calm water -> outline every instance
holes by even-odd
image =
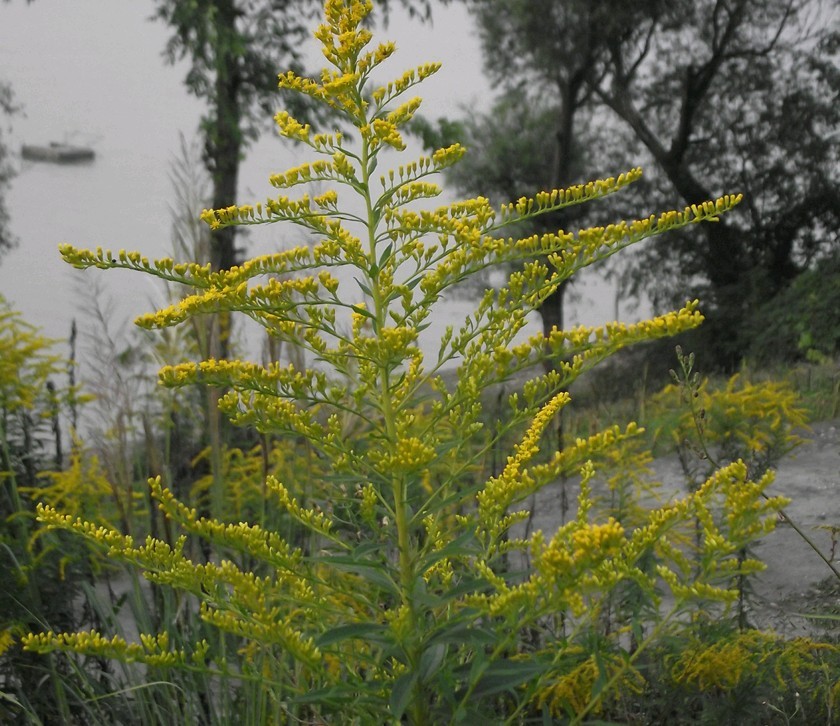
[[[169,169],[179,150],[179,133],[193,138],[203,108],[198,101],[188,96],[181,82],[186,68],[165,66],[160,54],[168,36],[166,26],[146,21],[155,6],[151,0],[40,0],[30,6],[21,1],[0,5],[0,76],[12,82],[26,116],[15,118],[11,142],[17,150],[21,143],[67,142],[93,146],[98,157],[91,165],[68,166],[18,161],[20,172],[7,199],[20,245],[0,263],[0,291],[30,321],[42,327],[48,336],[64,338],[84,299],[84,290],[100,284],[115,318],[125,322],[163,298],[159,287],[151,278],[118,271],[76,271],[61,262],[55,247],[64,240],[80,246],[138,249],[151,258],[170,254]],[[406,67],[430,60],[442,60],[444,69],[420,89],[426,114],[455,116],[462,105],[484,106],[489,92],[480,74],[478,46],[463,8],[439,9],[433,29],[396,16],[382,38],[396,39],[400,51],[387,69],[396,75]],[[267,133],[245,160],[239,192],[243,202],[261,199],[268,193],[267,175],[298,162],[296,155]],[[602,285],[590,282],[570,312],[573,322],[597,323],[612,316],[612,293]],[[426,340],[430,342],[447,324],[458,324],[470,305],[453,301],[440,314]],[[279,231],[267,230],[252,240],[248,250],[274,249],[288,241]]]

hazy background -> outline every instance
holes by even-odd
[[[153,278],[117,271],[77,271],[61,262],[56,247],[65,240],[79,246],[137,249],[152,258],[171,254],[170,168],[180,149],[180,133],[193,140],[203,106],[188,94],[183,82],[186,66],[167,66],[161,54],[170,31],[163,24],[149,21],[154,4],[149,0],[41,0],[30,5],[20,2],[0,5],[0,76],[11,83],[25,114],[14,118],[10,146],[19,153],[20,144],[58,141],[91,146],[97,155],[93,164],[64,166],[18,160],[19,171],[7,200],[19,246],[0,262],[0,291],[24,316],[51,337],[66,338],[73,316],[83,329],[89,322],[78,312],[86,295],[79,289],[101,284],[115,320],[126,321],[163,300],[160,286]],[[492,93],[481,73],[481,57],[472,21],[463,7],[436,8],[433,25],[423,25],[395,9],[388,27],[379,29],[378,38],[396,40],[399,51],[385,68],[395,76],[415,64],[439,59],[445,67],[417,91],[425,98],[423,112],[432,117],[460,115],[461,108],[487,108]],[[270,192],[267,176],[303,160],[302,151],[290,148],[269,131],[250,150],[240,174],[240,202],[261,200]],[[568,308],[568,322],[598,323],[613,316],[613,293],[592,277]],[[293,231],[274,226],[240,241],[251,255],[299,241],[289,237]],[[446,324],[459,323],[470,304],[454,300],[441,311],[425,341],[435,338]]]

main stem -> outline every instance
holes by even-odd
[[[410,536],[410,520],[407,497],[407,482],[404,475],[394,475],[391,480],[398,548],[400,593],[402,604],[408,611],[410,640],[405,646],[410,672],[416,673],[420,663],[421,645],[415,635],[418,631],[417,615],[413,594],[415,577]],[[369,254],[367,269],[371,291],[376,334],[385,327],[387,319],[387,307],[381,291],[377,266],[376,233],[378,222],[374,213],[370,190],[371,165],[373,160],[368,141],[363,138],[361,156],[362,189],[366,207]],[[387,439],[395,444],[398,437],[395,414],[390,385],[390,370],[386,361],[378,361],[379,396]],[[418,679],[415,683],[412,698],[408,709],[415,724],[424,724],[428,722],[428,713],[422,693],[422,685]]]

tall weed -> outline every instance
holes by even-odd
[[[78,268],[128,268],[188,287],[196,292],[137,321],[143,327],[162,330],[213,312],[238,313],[257,321],[272,337],[305,351],[309,366],[213,359],[165,366],[159,380],[172,389],[197,384],[221,387],[220,409],[236,424],[276,438],[293,466],[259,476],[261,505],[246,522],[235,516],[230,494],[245,472],[230,470],[209,517],[178,498],[159,477],[150,481],[151,492],[174,534],[142,541],[43,504],[37,514],[45,529],[76,532],[169,593],[173,618],[145,626],[135,642],[112,632],[42,632],[24,637],[25,648],[144,664],[151,679],[179,679],[177,691],[210,723],[346,722],[513,722],[541,715],[584,719],[621,691],[642,692],[641,656],[662,638],[685,627],[681,614],[700,606],[716,613],[737,599],[731,579],[761,566],[737,553],[773,527],[781,500],[761,496],[770,479],[751,480],[743,462],[728,464],[678,501],[642,512],[615,501],[613,515],[598,516],[589,485],[596,473],[592,461],[639,434],[638,426],[612,426],[540,456],[551,422],[569,402],[568,386],[580,375],[626,345],[676,334],[702,322],[697,303],[636,325],[613,324],[521,338],[527,316],[574,273],[652,235],[717,218],[739,202],[736,196],[601,228],[512,239],[502,235],[508,225],[620,191],[639,177],[640,170],[494,207],[481,197],[426,210],[420,204],[442,192],[430,179],[466,153],[458,144],[386,170],[387,153],[406,149],[401,131],[421,105],[406,92],[439,69],[428,63],[379,86],[373,79],[396,48],[386,41],[369,51],[371,2],[328,0],[316,36],[330,65],[317,80],[281,74],[280,87],[307,95],[333,112],[342,131],[319,133],[282,111],[274,117],[281,135],[312,150],[319,158],[269,178],[282,195],[258,203],[205,211],[201,217],[211,228],[284,222],[310,234],[316,243],[258,256],[228,271],[168,259],[149,261],[139,253],[61,246],[63,258]],[[499,290],[487,290],[464,323],[447,329],[434,356],[426,356],[417,341],[449,289],[474,274],[512,262],[522,263]],[[534,492],[572,472],[581,472],[576,515],[554,532],[512,536],[511,527],[529,516],[523,505]],[[611,630],[602,626],[614,594],[631,584],[653,605],[641,618]],[[523,375],[527,381],[507,397],[500,426],[485,426],[482,392]],[[488,466],[498,443],[515,435],[517,443],[494,471]],[[701,521],[695,559],[684,552],[686,526]],[[289,198],[285,189],[327,183],[328,191]],[[189,555],[188,536],[208,542],[209,559]]]

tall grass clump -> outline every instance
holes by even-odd
[[[458,144],[386,170],[386,153],[405,151],[402,131],[421,104],[406,93],[440,68],[428,63],[381,84],[372,79],[396,48],[388,42],[373,46],[365,22],[372,2],[327,0],[317,37],[329,66],[316,80],[282,73],[279,86],[308,96],[331,111],[341,131],[318,132],[281,110],[274,119],[282,136],[313,151],[317,159],[269,178],[280,194],[260,203],[204,211],[201,218],[212,227],[285,223],[309,234],[314,243],[257,256],[227,271],[168,259],[150,261],[138,253],[60,247],[66,261],[79,268],[131,268],[193,289],[195,293],[137,321],[142,328],[164,329],[207,314],[238,313],[257,321],[273,338],[305,351],[309,366],[212,359],[163,367],[159,376],[163,386],[211,385],[224,390],[219,406],[233,423],[270,435],[306,461],[260,481],[264,510],[251,521],[240,521],[227,506],[210,517],[183,503],[157,478],[149,486],[172,534],[142,541],[46,505],[37,514],[45,528],[73,531],[105,549],[109,558],[139,568],[150,582],[178,593],[172,618],[133,641],[108,632],[41,632],[23,638],[29,651],[60,651],[144,664],[158,681],[175,672],[201,674],[204,694],[178,693],[178,700],[198,699],[202,720],[211,723],[361,723],[508,722],[567,715],[576,721],[605,707],[616,694],[643,692],[646,677],[636,664],[651,644],[685,626],[681,612],[727,608],[736,598],[732,580],[761,566],[738,552],[774,527],[779,500],[761,498],[769,477],[752,482],[739,461],[714,472],[698,489],[625,525],[612,517],[596,518],[588,485],[595,473],[592,460],[640,433],[637,426],[610,427],[557,451],[541,451],[549,424],[570,399],[567,390],[576,377],[624,346],[681,332],[701,323],[697,302],[647,321],[521,337],[528,315],[578,270],[661,232],[716,219],[741,201],[737,195],[610,226],[517,239],[503,236],[506,226],[617,192],[640,177],[640,170],[569,188],[548,191],[495,208],[481,197],[428,209],[421,203],[442,193],[432,178],[466,153]],[[417,342],[448,290],[481,270],[520,263],[500,289],[486,291],[462,325],[448,328],[433,355],[427,356]],[[516,539],[510,528],[528,517],[522,505],[535,492],[568,473],[582,473],[576,517],[556,530]],[[605,630],[601,614],[614,590],[632,583],[657,605],[630,626]],[[525,372],[532,376],[507,401],[503,426],[482,425],[482,393]],[[497,474],[487,477],[486,464],[496,442],[516,434],[518,441]],[[177,620],[199,616],[204,634],[184,643]],[[693,558],[684,551],[696,521],[702,523]],[[189,542],[204,541],[211,555],[200,560]]]

